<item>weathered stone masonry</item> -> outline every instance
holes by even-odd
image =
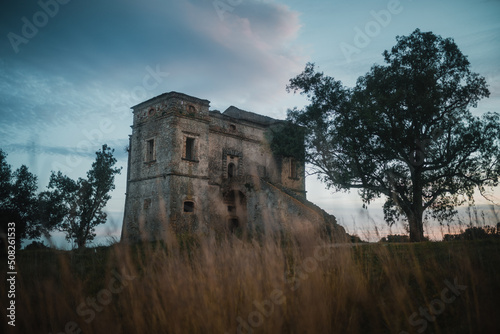
[[[292,158],[276,156],[272,153],[269,143],[272,128],[278,125],[281,121],[239,109],[232,106],[222,113],[209,109],[209,101],[175,92],[169,92],[133,106],[133,124],[130,139],[125,210],[121,240],[131,241],[164,239],[170,232],[191,232],[212,230],[221,231],[238,231],[243,233],[259,230],[265,231],[289,227],[309,227],[327,222],[334,226],[338,234],[345,234],[344,229],[335,223],[335,218],[306,200],[304,164],[296,161]]]

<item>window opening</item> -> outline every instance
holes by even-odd
[[[184,204],[184,212],[189,213],[195,212],[194,211],[194,202],[190,201],[185,201]]]
[[[193,138],[188,138],[190,137],[186,138],[186,144],[185,159],[190,160],[194,160],[194,147],[195,139]]]
[[[296,160],[293,158],[291,158],[290,161],[290,177],[295,179],[296,177],[297,179],[297,171]]]
[[[231,178],[235,175],[235,164],[233,163],[229,163],[228,166],[228,177]]]
[[[231,233],[234,233],[239,227],[239,222],[238,218],[230,218],[229,223],[229,228]]]
[[[154,148],[155,144],[154,139],[151,139],[147,141],[147,148],[146,157],[146,161],[153,161],[155,160],[154,153]]]

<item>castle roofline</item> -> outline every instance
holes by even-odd
[[[230,106],[221,114],[235,119],[246,121],[263,125],[270,125],[280,121],[270,117],[243,110],[238,108],[234,106]]]
[[[178,98],[194,103],[205,105],[208,107],[210,103],[210,101],[205,99],[201,99],[186,94],[173,91],[165,93],[162,94],[140,103],[130,108],[134,110],[140,108],[156,103],[160,101],[168,100],[174,98]]]

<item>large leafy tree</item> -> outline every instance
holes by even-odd
[[[422,32],[418,29],[408,36],[397,37],[397,44],[390,50],[383,53],[385,64],[373,66],[367,74],[359,78],[354,88],[344,87],[341,82],[316,71],[313,64],[307,64],[304,72],[291,80],[287,90],[305,94],[311,103],[302,110],[289,110],[289,119],[306,129],[307,160],[327,186],[336,190],[357,189],[365,205],[381,196],[385,196],[384,212],[386,221],[391,225],[401,218],[408,221],[411,241],[423,241],[423,221],[431,217],[444,222],[456,213],[455,208],[467,201],[473,202],[475,188],[484,195],[486,188],[498,186],[500,171],[500,118],[498,113],[487,113],[480,117],[473,116],[469,107],[475,107],[479,100],[489,95],[485,79],[471,70],[469,61],[450,37],[445,39],[430,32]]]
[[[24,164],[12,173],[11,167],[6,160],[6,154],[0,149],[0,229],[4,234],[7,229],[8,223],[15,223],[16,246],[20,247],[22,239],[36,239],[40,237],[44,229],[37,217],[37,207],[38,203],[37,198],[37,177],[31,173]]]
[[[103,210],[108,201],[111,197],[109,193],[115,188],[114,183],[114,176],[122,170],[114,167],[116,160],[113,156],[114,150],[103,144],[102,150],[96,152],[96,159],[91,168],[87,173],[87,179],[80,178],[75,181],[59,172],[52,173],[47,191],[40,195],[43,205],[47,208],[52,208],[45,211],[45,219],[61,231],[65,232],[67,240],[75,243],[78,248],[84,248],[87,242],[92,241],[95,236],[95,227],[106,222],[107,215]]]

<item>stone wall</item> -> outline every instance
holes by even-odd
[[[273,155],[269,143],[272,127],[280,122],[268,117],[230,107],[223,113],[209,110],[209,101],[171,91],[133,107],[134,122],[130,139],[126,202],[122,234],[122,239],[131,241],[164,239],[168,233],[193,233],[207,231],[250,233],[292,228],[297,229],[324,226],[327,221],[336,226],[335,218],[306,200],[305,195],[305,165],[290,158]],[[336,232],[341,235],[346,233],[340,228]]]

